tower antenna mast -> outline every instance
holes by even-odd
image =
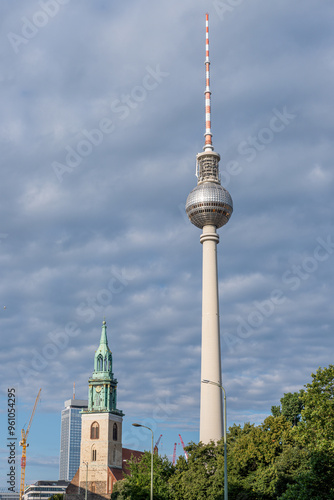
[[[213,149],[212,143],[211,120],[211,102],[210,79],[210,70],[209,47],[209,17],[207,12],[206,17],[206,57],[205,61],[206,75],[205,98],[205,120],[206,124],[205,133],[205,140],[204,151],[212,151]]]
[[[220,334],[219,304],[217,258],[217,245],[219,241],[217,230],[228,222],[233,211],[233,203],[230,194],[221,184],[219,170],[220,155],[215,152],[212,144],[211,117],[210,65],[209,52],[209,17],[206,13],[206,46],[205,69],[206,74],[205,91],[205,143],[202,152],[197,154],[196,163],[197,186],[189,193],[186,203],[186,212],[192,224],[203,230],[199,240],[203,246],[202,291],[202,335],[201,358],[201,380],[211,381],[219,385],[201,384],[200,423],[200,441],[206,444],[212,440],[216,441],[221,440],[223,433],[222,397],[220,388],[221,382],[221,357]]]

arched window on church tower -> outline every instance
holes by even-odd
[[[113,428],[113,440],[116,441],[117,441],[117,434],[118,432],[117,425],[118,424],[114,423]]]
[[[103,358],[101,354],[100,354],[97,359],[97,371],[103,371]]]
[[[91,439],[99,439],[99,424],[97,422],[93,422],[91,426]]]
[[[96,461],[97,457],[97,451],[94,446],[92,449],[92,455],[91,459],[92,461]]]

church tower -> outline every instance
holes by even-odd
[[[79,474],[79,481],[80,491],[84,492],[87,488],[89,497],[103,497],[109,499],[112,489],[116,469],[122,470],[122,428],[123,412],[117,409],[117,382],[112,371],[112,354],[109,348],[106,331],[107,327],[105,321],[103,321],[101,337],[99,346],[95,353],[93,374],[89,380],[88,401],[88,410],[82,412],[81,452]]]

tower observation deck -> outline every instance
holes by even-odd
[[[203,230],[199,241],[203,244],[202,314],[201,378],[222,385],[221,378],[221,357],[218,282],[217,259],[217,244],[220,240],[216,230],[225,225],[229,220],[233,211],[233,203],[230,194],[221,184],[219,170],[220,155],[214,151],[212,142],[211,123],[211,105],[208,15],[206,13],[206,55],[205,64],[206,72],[205,101],[205,143],[202,152],[197,154],[196,163],[197,186],[188,195],[186,203],[186,212],[192,224]],[[200,423],[200,441],[207,443],[221,439],[223,432],[222,403],[221,389],[217,385],[201,384]]]
[[[203,152],[197,154],[196,163],[196,175],[198,179],[197,186],[192,190],[187,199],[186,204],[186,212],[190,220],[193,224],[201,229],[207,225],[213,225],[218,229],[227,223],[233,211],[233,204],[232,199],[229,193],[225,188],[221,186],[219,168],[220,155],[213,151],[211,127],[211,104],[210,75],[209,70],[210,66],[209,53],[208,24],[208,14],[206,14],[206,58],[205,62],[206,70],[206,80],[205,97],[206,119],[205,144],[203,148]]]

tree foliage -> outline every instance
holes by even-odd
[[[248,494],[248,498],[261,499],[269,499],[276,498],[277,485],[285,471],[283,466],[284,462],[281,457],[288,452],[293,445],[294,441],[292,435],[291,426],[283,416],[278,417],[268,416],[261,425],[257,426],[246,423],[243,429],[239,426],[232,427],[229,434],[233,436],[228,451],[228,464],[229,480],[231,484],[235,485],[236,492],[241,487],[243,492]]]
[[[272,406],[271,411],[273,416],[276,417],[283,415],[291,425],[297,425],[300,420],[301,416],[301,412],[303,408],[303,397],[304,391],[302,390],[299,392],[289,393],[285,393],[283,397],[280,400],[282,406]]]
[[[311,453],[307,470],[296,476],[295,481],[289,484],[285,492],[279,498],[279,500],[332,500],[334,497],[334,457],[332,454],[322,451],[316,451]]]
[[[228,496],[229,500],[334,500],[334,365],[327,368],[320,368],[312,376],[312,382],[305,385],[305,390],[293,393],[286,393],[280,400],[282,406],[272,406],[271,414],[259,425],[247,423],[243,426],[235,425],[229,428],[227,440]],[[175,467],[164,457],[154,456],[154,500],[224,500],[224,447],[222,439],[219,443],[199,444],[191,443],[186,448],[188,452],[188,460],[180,456]],[[145,500],[149,499],[151,453],[145,453],[140,463],[134,460],[130,465],[131,475],[116,485],[112,499],[125,500]]]
[[[221,443],[217,446],[212,442],[209,444],[198,443],[200,444],[191,443],[187,448],[188,456],[188,462],[181,455],[177,462],[174,475],[171,477],[170,482],[173,494],[172,498],[176,500],[206,500],[223,499],[223,451]]]
[[[114,490],[111,496],[111,500],[146,500],[150,497],[151,477],[151,453],[145,452],[140,460],[132,459],[129,464],[130,474],[123,481],[116,483]],[[155,500],[168,500],[172,498],[170,494],[170,487],[168,481],[173,472],[173,466],[166,457],[162,457],[154,453],[153,458],[153,491]]]
[[[319,368],[315,374],[312,374],[312,382],[305,385],[306,389],[303,395],[303,401],[304,407],[301,413],[301,421],[298,427],[298,436],[301,441],[308,449],[312,450],[334,452],[334,365],[329,365],[329,368]]]

